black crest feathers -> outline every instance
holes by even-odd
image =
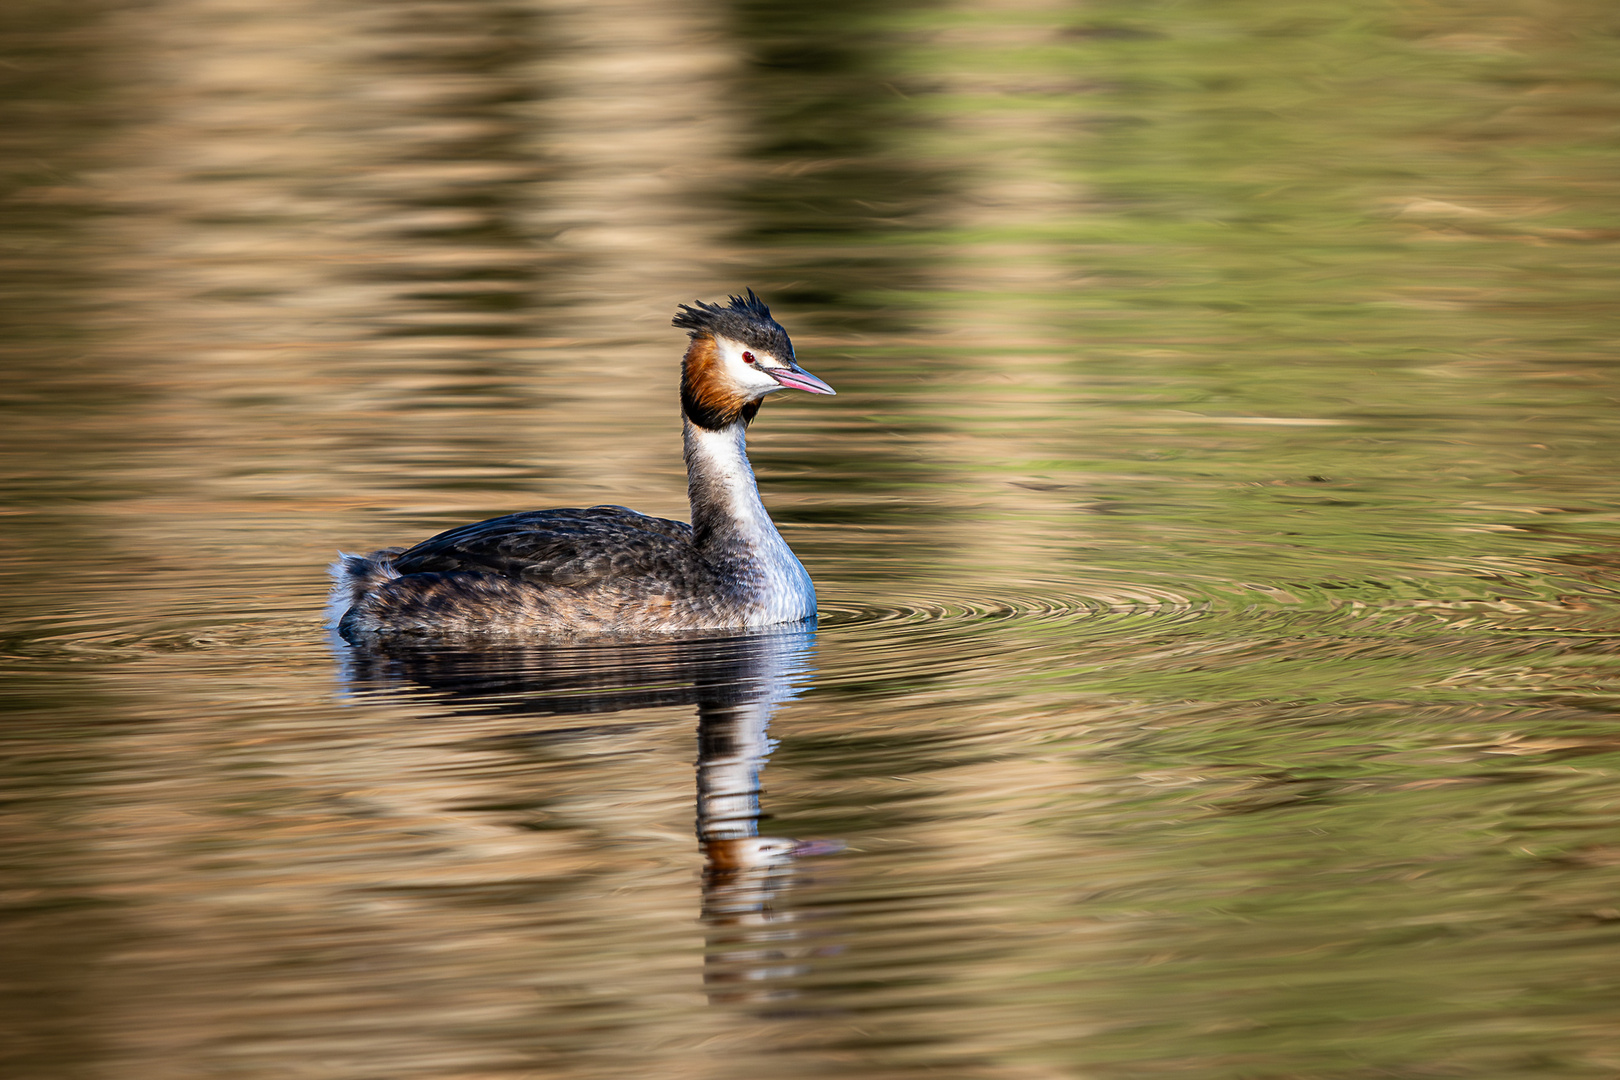
[[[728,305],[724,306],[697,301],[694,306],[682,304],[672,323],[675,327],[687,329],[694,340],[703,336],[726,337],[752,347],[766,351],[781,360],[789,361],[794,358],[793,347],[785,329],[772,318],[768,306],[750,289],[745,290],[746,296],[730,296]]]

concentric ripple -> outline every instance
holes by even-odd
[[[216,613],[206,620],[183,617],[140,619],[134,615],[123,619],[103,615],[32,620],[12,627],[0,637],[0,658],[102,661],[139,658],[168,654],[207,652],[261,651],[303,636],[308,629],[293,611],[266,621],[262,612],[243,612],[232,622],[228,614]]]
[[[1070,580],[1049,592],[1024,589],[988,595],[971,593],[959,586],[928,586],[931,596],[862,604],[841,604],[836,598],[820,606],[820,622],[823,627],[860,627],[877,625],[1028,620],[1043,622],[1068,619],[1150,615],[1158,618],[1191,614],[1204,605],[1197,599],[1168,589],[1145,586],[1123,589],[1116,583],[1078,583]],[[1072,592],[1077,584],[1094,586],[1094,591]]]
[[[1548,634],[1610,635],[1620,628],[1620,608],[1571,593],[1573,583],[1526,570],[1504,576],[1497,568],[1458,564],[1424,575],[1257,582],[1190,573],[1143,579],[1090,571],[995,591],[962,583],[917,585],[908,596],[861,604],[839,603],[837,587],[825,589],[821,625],[824,643],[837,649],[837,663],[823,675],[834,681],[930,679],[951,673],[960,678],[1046,678],[1053,671],[1114,665],[1183,672],[1205,664],[1228,668],[1269,665],[1290,659],[1317,664],[1323,681],[1348,685],[1355,666],[1375,655],[1386,658],[1424,648],[1463,655],[1484,635],[1538,638]]]
[[[1620,604],[1611,590],[1536,567],[1456,561],[1385,576],[1323,576],[1314,580],[1256,582],[1179,570],[1133,575],[1094,566],[1013,584],[968,580],[890,583],[880,591],[870,582],[822,582],[819,627],[825,633],[862,642],[866,648],[920,650],[913,662],[926,668],[933,650],[945,661],[985,634],[1061,635],[1070,646],[1136,635],[1185,632],[1196,625],[1216,634],[1238,630],[1279,634],[1350,633],[1365,634],[1463,630],[1608,635],[1620,630]],[[317,639],[314,607],[289,596],[281,605],[214,606],[206,618],[187,613],[40,615],[16,621],[0,639],[0,659],[114,660],[176,653],[263,651],[284,643]],[[197,596],[193,611],[214,603],[214,596]]]

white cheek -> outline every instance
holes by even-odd
[[[748,364],[742,357],[743,349],[730,342],[724,342],[721,347],[721,353],[727,377],[737,386],[753,392],[768,392],[781,389],[781,384],[768,374],[757,364]]]
[[[782,389],[782,384],[764,372],[755,368],[749,368],[750,379],[746,384],[750,389],[761,392],[769,392]]]

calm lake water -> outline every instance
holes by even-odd
[[[1620,1076],[1620,317],[1620,13],[1610,0],[1007,3],[19,0],[0,11],[0,342],[0,680],[4,845],[0,852],[0,1071],[10,1080],[820,1078],[1035,1080]],[[750,637],[352,652],[319,626],[328,560],[516,509],[612,502],[683,518],[674,305],[755,287],[838,398],[773,398],[751,435],[766,500],[819,586],[819,627]]]

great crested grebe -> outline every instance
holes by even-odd
[[[330,623],[346,637],[376,633],[635,633],[752,627],[804,621],[814,616],[817,602],[811,579],[778,532],[761,501],[746,453],[745,432],[767,394],[787,387],[832,396],[833,388],[797,365],[791,340],[752,290],[724,305],[681,305],[672,325],[691,331],[679,382],[692,523],[653,518],[616,505],[522,512],[452,529],[408,549],[388,548],[363,556],[341,554],[331,570]]]

